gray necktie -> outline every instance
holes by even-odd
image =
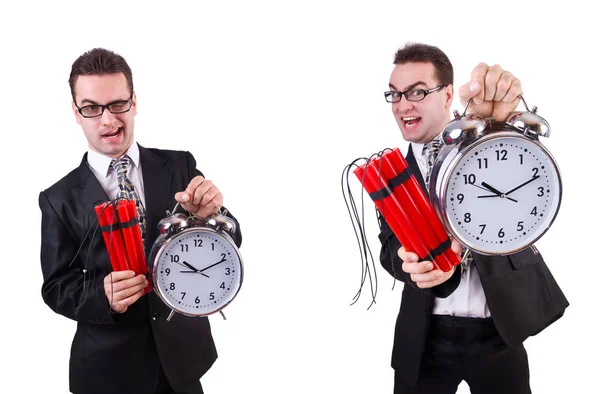
[[[117,193],[117,198],[123,198],[135,201],[140,227],[142,234],[142,238],[145,238],[146,223],[145,210],[140,198],[133,184],[127,175],[127,169],[131,160],[128,156],[124,156],[118,160],[111,160],[111,166],[116,172],[119,189]]]

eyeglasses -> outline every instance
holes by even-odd
[[[409,101],[420,101],[424,99],[428,94],[435,92],[448,85],[440,85],[440,86],[427,90],[420,89],[416,89],[408,90],[403,92],[397,91],[388,91],[384,92],[385,99],[389,103],[393,103],[401,101],[402,95]]]
[[[117,101],[104,105],[96,104],[79,107],[75,104],[79,112],[83,117],[88,118],[94,118],[102,115],[105,109],[108,109],[109,112],[113,114],[118,114],[127,112],[131,109],[132,105],[131,97],[129,100],[123,100]]]

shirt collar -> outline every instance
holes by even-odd
[[[88,154],[87,158],[88,164],[94,171],[95,173],[100,174],[106,178],[109,176],[112,169],[111,165],[110,165],[113,158],[109,157],[88,148]],[[139,168],[140,161],[140,157],[139,148],[136,142],[133,142],[123,156],[127,155],[135,167]]]

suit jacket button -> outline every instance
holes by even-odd
[[[153,314],[152,312],[152,320],[155,321],[156,321],[158,317],[158,313],[154,312]]]

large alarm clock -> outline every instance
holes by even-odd
[[[446,125],[442,133],[444,144],[432,169],[429,194],[432,204],[450,234],[466,247],[481,254],[492,255],[503,255],[515,253],[533,244],[549,229],[557,214],[561,203],[562,187],[560,172],[555,160],[548,150],[539,142],[539,137],[550,137],[550,125],[537,114],[535,106],[532,111],[514,113],[504,122],[498,122],[491,118],[485,119],[476,115],[459,114],[455,111],[455,119]]]
[[[209,315],[222,310],[233,300],[239,291],[243,280],[243,268],[242,259],[237,247],[229,234],[235,232],[235,222],[220,213],[207,219],[203,219],[174,212],[159,222],[160,234],[153,246],[148,261],[149,267],[152,273],[153,290],[158,296],[172,311],[167,320],[173,316],[174,312],[193,317]]]

